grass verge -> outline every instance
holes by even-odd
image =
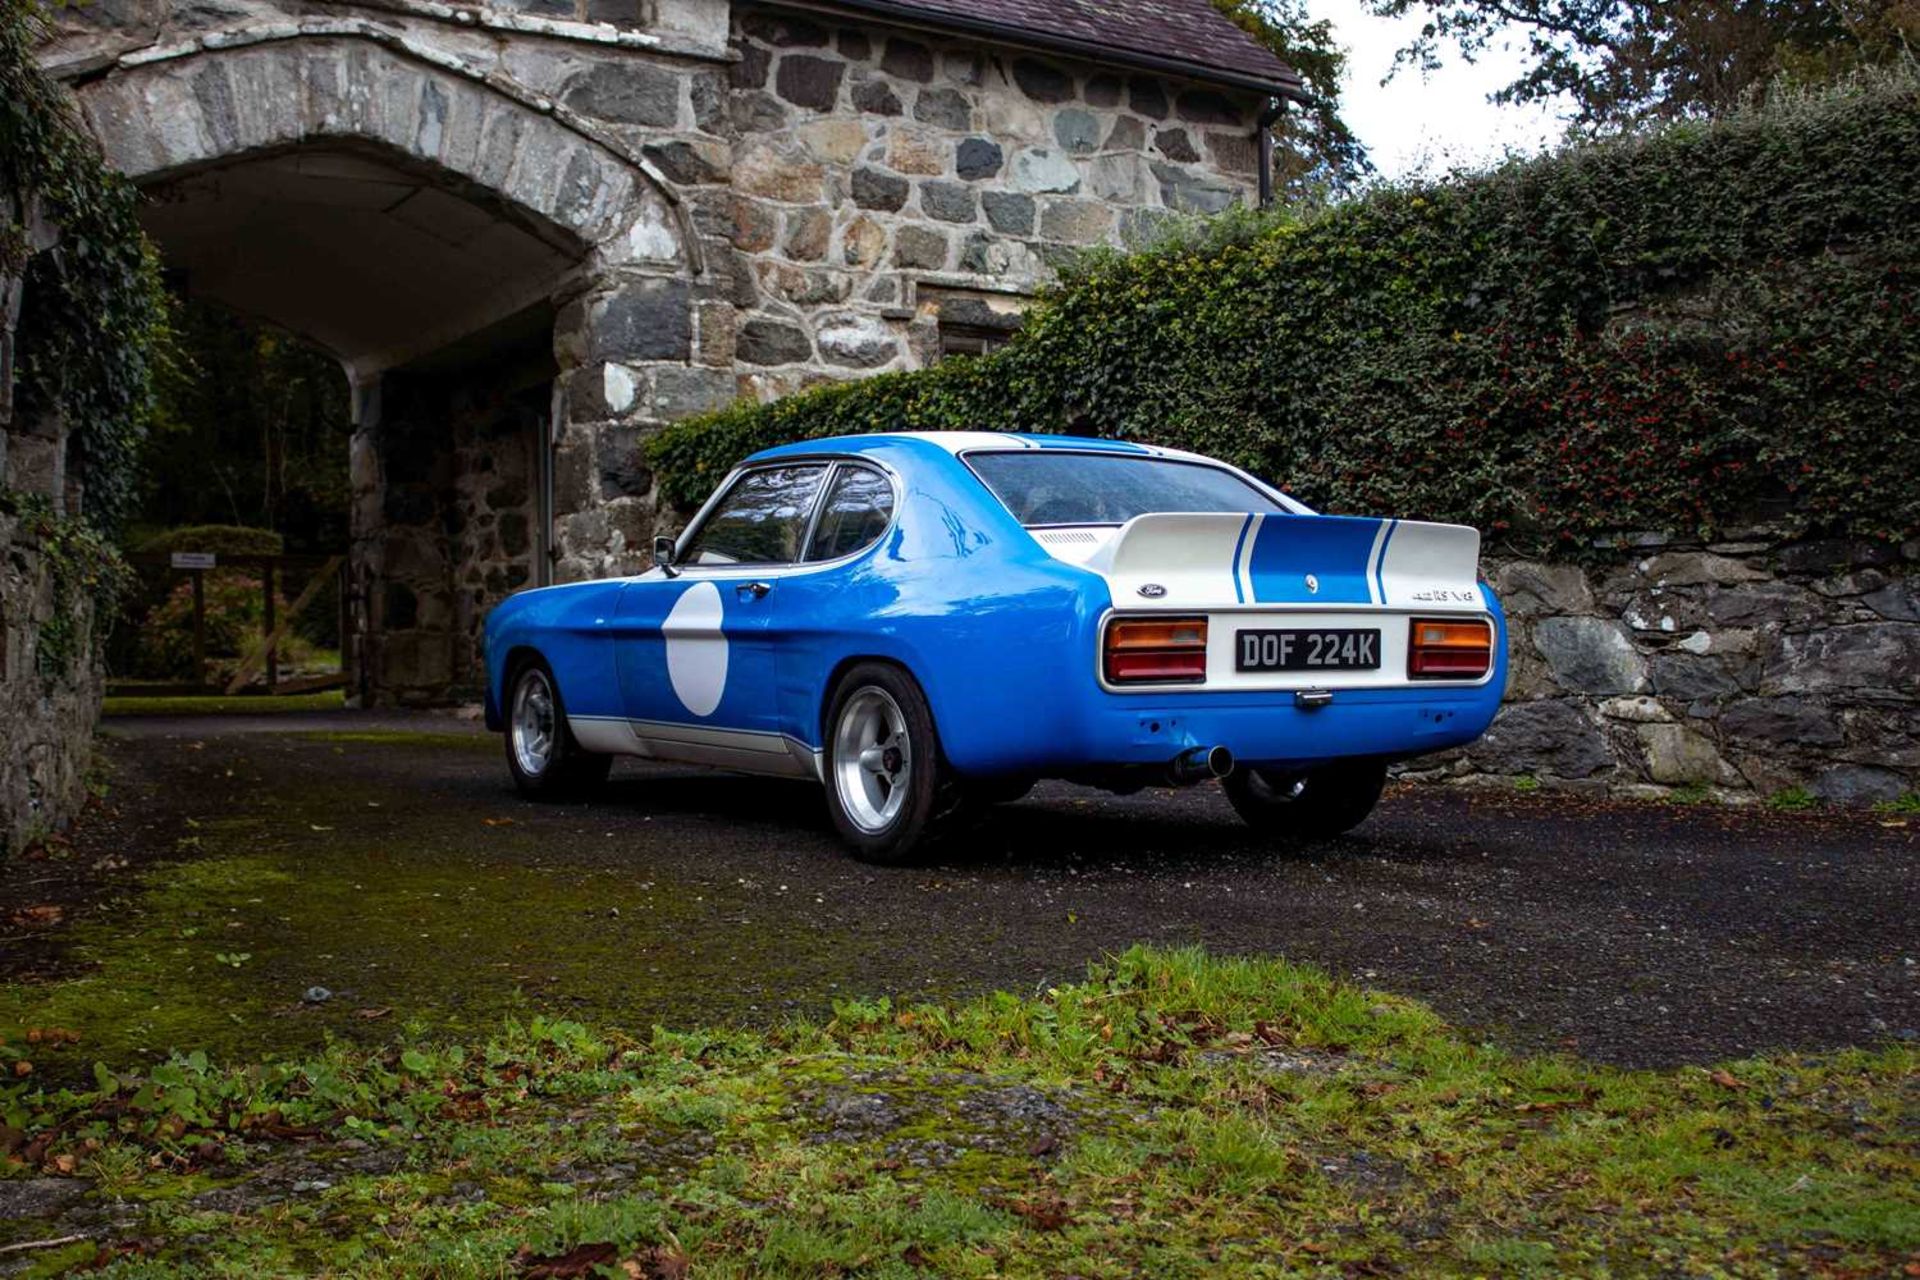
[[[268,695],[177,697],[124,696],[105,698],[101,714],[108,717],[237,715],[339,710],[345,707],[345,693],[338,689],[303,695]]]
[[[20,1080],[0,1088],[6,1175],[37,1188],[40,1216],[14,1215],[0,1239],[86,1237],[34,1257],[40,1274],[105,1263],[119,1275],[694,1276],[1899,1275],[1920,1263],[1916,1052],[1906,1047],[1658,1072],[1611,1070],[1561,1058],[1519,1057],[1468,1041],[1423,1007],[1280,962],[1136,949],[1093,968],[1086,981],[1024,1000],[1003,993],[960,1004],[897,1007],[885,1000],[842,1002],[831,1020],[775,1030],[600,1034],[564,1020],[513,1023],[485,1043],[333,1049],[309,1061],[226,1067],[181,1054],[139,1076],[97,1066],[93,1089],[50,1091]]]

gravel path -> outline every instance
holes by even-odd
[[[1277,953],[1431,1002],[1452,1020],[1504,1043],[1635,1065],[1701,1061],[1778,1048],[1819,1049],[1914,1037],[1920,1025],[1919,819],[1626,804],[1559,795],[1402,788],[1353,836],[1289,853],[1259,846],[1212,787],[1120,798],[1055,784],[997,812],[935,867],[889,872],[852,863],[837,848],[814,788],[622,762],[601,802],[551,809],[520,802],[476,724],[450,717],[344,714],[224,720],[109,722],[117,778],[110,809],[82,824],[70,873],[23,866],[0,891],[1,905],[66,899],[80,918],[100,896],[82,871],[110,852],[140,862],[167,856],[188,818],[244,807],[292,806],[314,778],[404,800],[407,839],[393,858],[475,858],[474,875],[515,860],[551,875],[626,877],[685,890],[671,945],[729,977],[726,989],[678,992],[671,1020],[822,1010],[835,995],[1029,989],[1079,974],[1089,959],[1134,942],[1203,943],[1217,951]],[[336,805],[320,830],[344,840],[400,830],[397,808]],[[621,932],[580,936],[605,966],[626,963],[635,941],[630,923]],[[512,845],[485,847],[478,814],[511,819]],[[757,954],[782,955],[780,972],[757,972]]]

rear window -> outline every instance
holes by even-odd
[[[1022,525],[1120,524],[1145,513],[1280,513],[1284,507],[1233,473],[1212,465],[1135,455],[1027,451],[999,451],[967,454],[966,461]]]

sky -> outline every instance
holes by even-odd
[[[1311,16],[1329,20],[1350,56],[1342,92],[1342,116],[1367,147],[1382,177],[1397,178],[1426,168],[1439,173],[1456,166],[1473,166],[1498,159],[1510,149],[1530,154],[1556,141],[1563,129],[1552,108],[1498,106],[1488,101],[1488,95],[1515,79],[1523,68],[1524,38],[1515,36],[1506,50],[1496,44],[1468,65],[1450,45],[1442,45],[1442,69],[1425,75],[1413,68],[1403,68],[1384,88],[1381,83],[1392,67],[1395,53],[1417,35],[1421,22],[1418,14],[1399,19],[1380,19],[1364,12],[1360,0],[1308,0]]]

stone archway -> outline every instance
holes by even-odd
[[[383,146],[464,179],[604,252],[608,264],[639,263],[680,266],[690,248],[671,189],[656,171],[599,130],[553,102],[465,68],[457,57],[381,33],[369,23],[342,22],[273,29],[214,44],[204,41],[125,55],[106,71],[75,83],[82,110],[110,163],[139,182],[246,154],[325,139],[351,139]]]
[[[482,76],[446,49],[424,47],[359,20],[322,20],[133,52],[73,84],[83,115],[109,160],[150,194],[147,227],[188,289],[300,334],[335,354],[355,388],[353,557],[365,586],[356,686],[369,702],[433,702],[478,686],[478,624],[491,603],[520,585],[630,565],[650,530],[644,469],[633,459],[612,459],[586,408],[572,372],[584,362],[684,366],[691,360],[700,245],[671,187],[615,136],[498,76]]]

